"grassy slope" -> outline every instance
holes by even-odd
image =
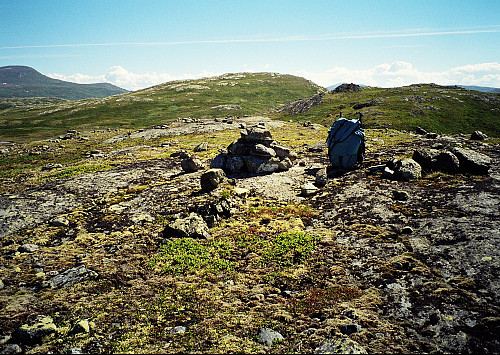
[[[363,112],[365,125],[370,128],[390,127],[400,130],[411,130],[419,126],[429,131],[443,133],[470,133],[476,130],[480,130],[489,135],[495,137],[500,137],[500,94],[487,94],[463,89],[456,87],[446,87],[424,84],[390,89],[366,87],[362,92],[331,94],[325,95],[321,104],[312,108],[308,113],[292,116],[286,113],[274,115],[278,118],[285,119],[292,118],[301,121],[311,121],[329,126],[338,117],[341,110],[345,118],[358,118],[358,112]],[[373,100],[376,101],[376,105],[356,110],[352,107],[359,103],[367,103]]]
[[[200,118],[205,116],[214,117],[223,117],[229,115],[249,115],[259,113],[302,97],[313,95],[321,88],[305,79],[293,76],[268,73],[247,74],[228,74],[218,77],[194,80],[171,82],[136,92],[118,95],[102,99],[91,99],[54,105],[19,107],[15,107],[0,111],[0,140],[12,140],[19,141],[52,137],[65,132],[68,129],[113,128],[142,128],[184,117]],[[242,108],[238,110],[223,110],[211,108],[219,105],[238,105]]]

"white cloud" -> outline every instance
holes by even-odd
[[[306,78],[318,84],[326,87],[341,82],[352,82],[371,86],[388,87],[403,86],[418,83],[434,83],[442,85],[476,85],[483,86],[500,87],[500,63],[495,62],[489,63],[481,63],[451,68],[447,70],[439,72],[427,72],[421,71],[408,62],[397,61],[390,64],[384,63],[368,69],[364,70],[351,69],[343,67],[335,67],[323,72],[311,72],[304,70],[297,71],[295,74]]]
[[[92,76],[78,73],[73,75],[66,76],[61,74],[53,73],[46,75],[52,78],[83,84],[107,82],[129,90],[137,90],[175,80],[196,79],[198,78],[218,75],[221,73],[216,73],[205,71],[195,74],[172,75],[168,73],[157,73],[155,72],[139,74],[130,72],[120,66],[113,66],[103,75]]]

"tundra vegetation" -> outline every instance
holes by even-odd
[[[100,99],[58,102],[23,100],[0,111],[2,140],[0,162],[0,340],[3,351],[47,352],[136,353],[306,353],[328,351],[382,353],[429,353],[433,352],[498,353],[499,309],[499,152],[498,129],[500,96],[435,85],[417,85],[393,89],[365,88],[359,92],[328,92],[303,79],[272,73],[241,73],[190,81],[172,82],[144,90]],[[297,155],[290,169],[269,174],[229,173],[216,189],[206,192],[200,189],[200,178],[214,158],[240,137],[240,130],[263,121],[277,143]],[[491,160],[487,174],[478,175],[470,171],[424,171],[421,177],[404,181],[369,168],[412,157],[416,150],[452,152],[456,148],[467,149]],[[354,119],[362,111],[367,129],[367,155],[364,164],[351,171],[331,171],[324,145],[328,128],[340,113]],[[170,229],[187,221],[199,221],[206,237],[174,237]],[[196,156],[204,165],[199,171],[185,172],[180,165],[185,156]],[[306,183],[315,183],[318,189],[306,196],[300,189]],[[490,136],[481,142],[469,138],[478,129]],[[326,171],[324,184],[316,184],[322,170]],[[429,133],[415,134],[416,125]]]

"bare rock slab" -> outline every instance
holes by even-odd
[[[98,276],[97,272],[87,268],[83,265],[81,265],[76,267],[69,269],[55,276],[49,281],[47,285],[54,289],[58,289],[68,287],[80,282],[88,280],[97,278]]]

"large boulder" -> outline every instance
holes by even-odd
[[[210,169],[203,173],[200,179],[200,183],[201,187],[202,190],[207,192],[216,189],[221,182],[225,180],[225,174],[223,170],[221,169]]]
[[[395,165],[394,173],[394,177],[399,180],[407,181],[420,178],[422,169],[421,167],[415,160],[407,158],[398,161]]]
[[[455,173],[459,170],[460,164],[459,159],[452,153],[448,151],[443,151],[438,154],[435,160],[435,170],[437,170],[448,173]]]
[[[414,151],[412,158],[415,161],[421,166],[424,171],[429,172],[434,170],[436,166],[435,162],[437,157],[440,153],[440,151],[436,149],[431,149],[421,148],[423,149],[418,149]]]
[[[472,174],[477,175],[486,175],[491,165],[491,158],[483,154],[473,151],[469,149],[456,147],[451,150],[453,154],[457,157],[460,162],[460,170],[463,172]]]
[[[226,163],[227,158],[227,154],[223,153],[221,153],[214,157],[210,163],[210,168],[212,168],[223,169]]]
[[[171,224],[166,227],[163,232],[163,236],[166,238],[177,237],[183,238],[187,237],[192,238],[198,238],[209,239],[211,236],[209,229],[206,223],[201,216],[195,213],[191,213],[188,217],[184,218],[180,218],[176,220]]]
[[[245,161],[242,156],[236,155],[230,155],[232,156],[228,156],[226,161],[224,167],[227,170],[231,173],[237,173],[243,170],[245,166]]]

